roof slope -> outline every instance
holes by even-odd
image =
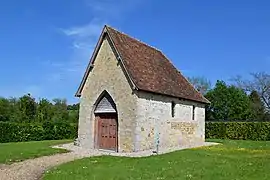
[[[135,39],[116,30],[110,27],[107,27],[110,36],[125,65],[127,70],[133,81],[139,90],[143,90],[177,97],[202,102],[208,103],[209,101],[205,98],[190,84],[187,80],[174,66],[166,56],[160,51]]]
[[[175,97],[197,101],[197,102],[210,103],[204,96],[196,90],[190,82],[179,72],[165,55],[160,51],[150,46],[116,30],[110,27],[105,26],[105,31],[107,31],[110,38],[114,47],[119,54],[121,58],[126,70],[132,81],[135,85],[138,90],[141,90]]]

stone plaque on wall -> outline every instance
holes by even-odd
[[[187,122],[171,122],[171,129],[179,130],[184,133],[190,134],[194,134],[195,132],[195,130],[196,124]]]

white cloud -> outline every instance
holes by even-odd
[[[75,24],[69,27],[63,27],[56,29],[57,33],[72,41],[70,45],[72,54],[67,60],[48,60],[42,61],[40,57],[39,60],[42,69],[47,71],[40,76],[38,81],[33,81],[28,84],[19,85],[5,89],[0,89],[0,94],[7,97],[10,93],[17,97],[30,92],[35,98],[45,97],[50,99],[56,97],[66,97],[74,103],[76,98],[72,98],[81,79],[85,71],[85,70],[102,29],[105,24],[115,22],[121,20],[126,17],[126,13],[136,8],[139,1],[123,0],[108,1],[100,0],[85,0],[86,4],[89,8],[89,11],[93,12],[94,18],[89,19],[88,23],[82,24]]]
[[[72,27],[61,29],[62,33],[73,40],[72,48],[77,49],[86,49],[89,53],[89,49],[93,50],[94,47],[104,25],[112,21],[121,20],[118,18],[124,19],[126,14],[131,11],[138,7],[142,0],[85,0],[85,4],[87,5],[94,14],[94,18],[89,21],[89,23],[80,25],[76,25]]]
[[[101,20],[96,19],[92,19],[89,24],[79,26],[75,26],[70,28],[65,29],[61,29],[62,33],[67,36],[67,37],[72,38],[73,42],[72,46],[75,50],[78,49],[88,49],[93,48],[94,44],[95,45],[97,37],[100,35],[102,29],[105,24],[105,22]]]
[[[60,28],[60,33],[65,36],[73,42],[69,45],[72,47],[72,56],[66,62],[60,61],[61,62],[49,61],[45,63],[47,67],[50,71],[45,79],[48,87],[60,90],[65,85],[73,86],[68,88],[74,89],[74,93],[77,87],[73,87],[79,85],[81,79],[91,56],[91,54],[98,40],[100,34],[104,25],[110,22],[119,20],[119,18],[125,18],[124,14],[130,10],[136,7],[139,1],[125,0],[108,1],[100,0],[85,0],[87,6],[88,4],[90,11],[94,12],[94,18],[90,19],[88,23],[84,24],[78,24],[70,27]]]
[[[68,29],[64,29],[62,30],[65,35],[70,36],[75,36],[81,38],[90,37],[99,35],[101,29],[103,25],[104,24],[100,22],[102,21],[95,20],[92,20],[90,23],[82,26],[78,26],[72,27]]]

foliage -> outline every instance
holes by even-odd
[[[71,105],[68,105],[67,109],[70,110],[78,110],[79,108],[79,103]]]
[[[36,109],[36,105],[35,100],[30,94],[26,94],[28,95],[25,95],[19,98],[19,103],[18,101],[19,105],[20,115],[21,115],[19,121],[29,122],[34,119],[35,119]]]
[[[205,96],[211,103],[211,104],[207,106],[206,112],[207,120],[229,120],[233,121],[238,120],[245,120],[254,119],[254,117],[252,117],[252,112],[250,104],[250,100],[248,96],[243,90],[232,85],[228,86],[224,81],[217,81],[217,82],[214,88],[208,92]]]
[[[3,98],[0,97],[0,121],[8,121],[10,117],[11,112],[10,112],[11,110],[9,101],[7,99]]]
[[[68,116],[69,114],[67,110],[67,103],[66,99],[53,99],[54,104],[53,109],[54,113],[54,117],[51,119],[54,121],[66,121],[70,118]]]
[[[200,92],[203,94],[206,94],[211,88],[211,82],[204,77],[188,77],[189,82]]]
[[[252,80],[245,80],[240,76],[235,77],[237,78],[233,78],[233,80],[237,86],[248,92],[256,91],[259,95],[265,105],[268,110],[270,110],[270,74],[269,74],[265,72],[258,72],[256,73],[251,73],[252,78],[250,79]]]
[[[53,110],[52,105],[53,107],[52,103],[51,103],[46,99],[42,98],[39,102],[37,108],[37,121],[42,122],[51,120],[53,117]]]
[[[108,180],[127,180],[125,179],[134,180],[142,179],[151,180],[155,180],[159,179],[170,180],[180,179],[186,180],[190,179],[197,180],[222,180],[226,179],[251,180],[255,179],[262,180],[268,180],[270,177],[270,142],[239,141],[219,140],[217,141],[223,144],[209,147],[203,147],[183,150],[157,156],[153,156],[142,158],[132,158],[108,156],[93,157],[77,160],[64,164],[45,172],[44,180],[89,180],[93,179]]]
[[[207,122],[206,125],[205,130],[205,134],[206,138],[223,139],[234,139],[241,140],[239,139],[248,140],[252,140],[269,141],[270,139],[270,122]]]
[[[69,116],[68,114],[69,120],[68,121],[72,123],[77,123],[79,118],[79,110],[68,110],[69,114]]]
[[[21,114],[22,114],[19,107],[19,99],[18,99],[14,97],[13,97],[9,99],[8,98],[9,104],[9,117],[8,121],[15,122],[21,122],[22,119]]]
[[[72,124],[64,122],[58,122],[56,123],[48,121],[47,122],[41,123],[20,123],[4,122],[0,122],[0,143],[12,142],[33,141],[49,140],[68,139],[72,139],[76,138],[77,134],[77,124]]]
[[[36,102],[34,98],[29,94],[28,94],[18,98],[8,98],[10,99],[0,97],[0,121],[17,122],[23,123],[38,122],[43,122],[50,121],[57,122],[59,121],[64,122],[68,122],[77,123],[79,116],[79,103],[71,105],[67,105],[67,101],[64,99],[58,99],[60,98],[55,99],[51,102],[45,98],[43,98]]]
[[[258,93],[256,92],[258,91],[252,91],[249,96],[249,98],[251,102],[251,106],[253,117],[256,117],[257,121],[258,120],[264,121],[268,119],[264,104],[261,100],[261,99]]]
[[[75,138],[77,135],[77,127],[79,116],[79,104],[67,105],[67,101],[64,99],[55,99],[51,102],[44,98],[40,99],[37,103],[35,100],[30,94],[28,94],[18,98],[0,98],[0,143],[7,142],[11,142],[32,141],[66,139]]]
[[[0,149],[0,163],[9,163],[21,161],[26,159],[55,154],[58,153],[62,153],[67,152],[66,150],[53,148],[51,146],[64,143],[68,143],[72,141],[70,140],[53,140],[49,141],[35,141],[27,142],[11,143],[7,143],[1,144]]]
[[[196,89],[202,93],[206,98],[210,100],[211,104],[206,106],[206,121],[270,121],[270,110],[269,106],[270,102],[270,76],[266,73],[252,73],[253,80],[243,80],[239,77],[234,79],[235,85],[227,85],[224,81],[218,80],[212,89],[210,81],[203,77],[191,77],[187,79],[194,85]],[[66,99],[61,99],[57,98],[50,101],[45,98],[40,99],[36,102],[34,98],[29,94],[27,94],[18,98],[0,98],[0,122],[1,122],[38,123],[52,122],[55,123],[59,122],[78,123],[79,115],[79,103],[68,105]]]

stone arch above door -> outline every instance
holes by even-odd
[[[112,98],[107,91],[104,91],[99,97],[95,106],[95,111],[94,109],[96,128],[96,135],[95,135],[97,140],[96,143],[96,147],[99,149],[103,149],[107,150],[118,151],[118,125],[117,118],[118,120],[116,106]]]
[[[107,91],[103,91],[97,100],[95,104],[95,108],[94,113],[117,113],[116,105],[114,101]]]

